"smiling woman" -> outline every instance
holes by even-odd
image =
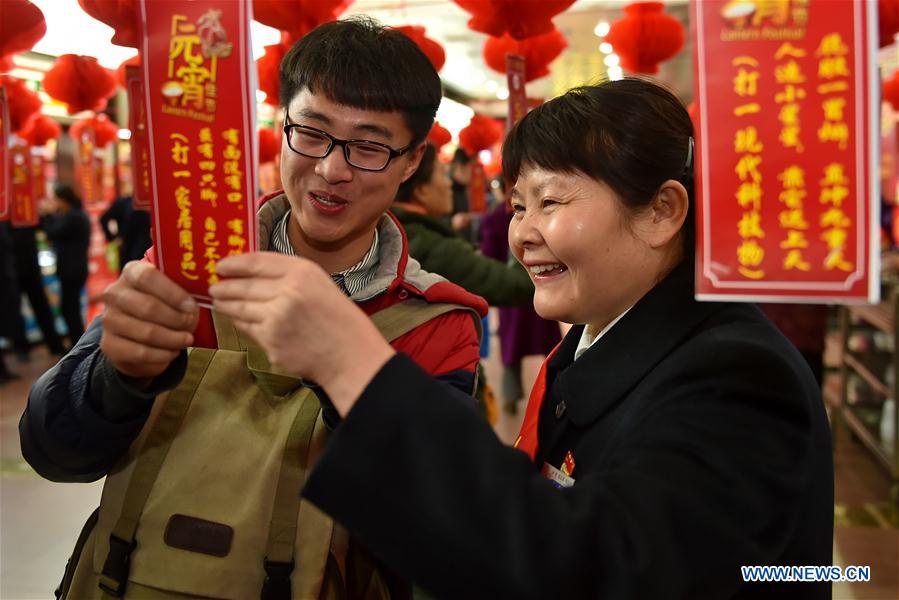
[[[753,305],[696,302],[693,296],[692,231],[692,128],[687,112],[673,94],[649,81],[629,79],[576,89],[533,110],[511,131],[504,148],[504,172],[515,181],[510,242],[515,257],[528,267],[536,288],[534,305],[541,316],[578,322],[544,364],[531,397],[516,450],[502,446],[492,432],[405,357],[380,353],[385,345],[353,321],[342,324],[356,332],[352,351],[336,360],[326,339],[304,357],[303,374],[320,382],[345,420],[306,483],[304,495],[343,523],[398,572],[440,597],[588,598],[828,598],[829,583],[773,584],[745,583],[741,565],[828,565],[832,563],[833,476],[828,425],[818,387],[802,358]],[[304,319],[327,319],[326,312],[309,303]]]

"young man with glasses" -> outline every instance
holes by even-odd
[[[303,293],[303,257],[318,265],[363,312],[371,314],[413,297],[432,303],[456,303],[487,312],[483,300],[420,268],[408,255],[406,239],[397,221],[387,213],[400,184],[416,170],[441,97],[441,82],[426,56],[404,35],[365,19],[327,23],[303,37],[283,59],[280,71],[280,101],[285,111],[281,174],[284,190],[265,199],[258,213],[260,249],[266,251],[247,257],[259,272],[277,275],[252,292],[271,301],[268,310],[290,313],[295,295]],[[128,263],[120,279],[105,292],[106,312],[92,324],[75,348],[34,384],[20,426],[23,455],[40,474],[55,481],[90,481],[103,477],[124,454],[140,432],[157,395],[178,385],[186,369],[188,346],[216,347],[208,312],[146,260]],[[469,311],[456,310],[442,315],[393,341],[394,348],[407,354],[438,379],[470,397],[474,388],[479,346],[475,323]],[[251,331],[273,363],[302,347],[302,341],[283,328],[277,331]],[[325,422],[335,428],[338,416],[325,404]]]

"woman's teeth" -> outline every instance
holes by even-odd
[[[557,263],[553,263],[553,264],[535,265],[528,268],[533,274],[538,275],[544,273],[558,270],[560,272],[567,270],[565,266]]]

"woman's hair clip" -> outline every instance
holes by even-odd
[[[688,149],[686,161],[683,174],[685,179],[692,180],[693,176],[694,148],[694,139],[691,135],[688,139]]]

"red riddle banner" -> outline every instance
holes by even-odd
[[[154,187],[153,205],[156,251],[160,269],[204,304],[209,303],[208,286],[217,281],[216,262],[224,256],[256,250],[255,189],[255,83],[251,80],[250,2],[223,1],[140,0],[142,35],[142,54],[151,182]]]
[[[37,209],[37,199],[33,192],[31,154],[29,146],[21,142],[17,142],[9,150],[9,160],[11,168],[11,223],[14,228],[36,226],[39,222],[39,215]]]
[[[8,101],[6,94],[6,88],[0,87],[0,222],[9,220],[10,216],[10,199],[11,195],[10,184],[10,172],[9,153],[7,145],[10,137],[10,125]]]
[[[879,297],[879,222],[878,123],[879,95],[876,65],[876,4],[870,1],[787,0],[730,2],[709,0],[692,3],[697,68],[696,95],[698,107],[697,246],[697,299],[704,300],[737,299],[774,302],[876,302]]]
[[[513,54],[506,54],[506,62],[507,86],[509,91],[507,120],[506,125],[506,132],[510,131],[514,125],[526,115],[528,111],[528,106],[525,83],[526,60],[524,56]]]
[[[132,205],[134,209],[145,210],[150,210],[152,205],[153,193],[149,162],[149,147],[147,137],[146,114],[146,108],[143,87],[143,79],[141,67],[130,65],[125,67],[126,75],[126,84],[129,106],[129,128],[131,132],[131,138],[132,194]]]

